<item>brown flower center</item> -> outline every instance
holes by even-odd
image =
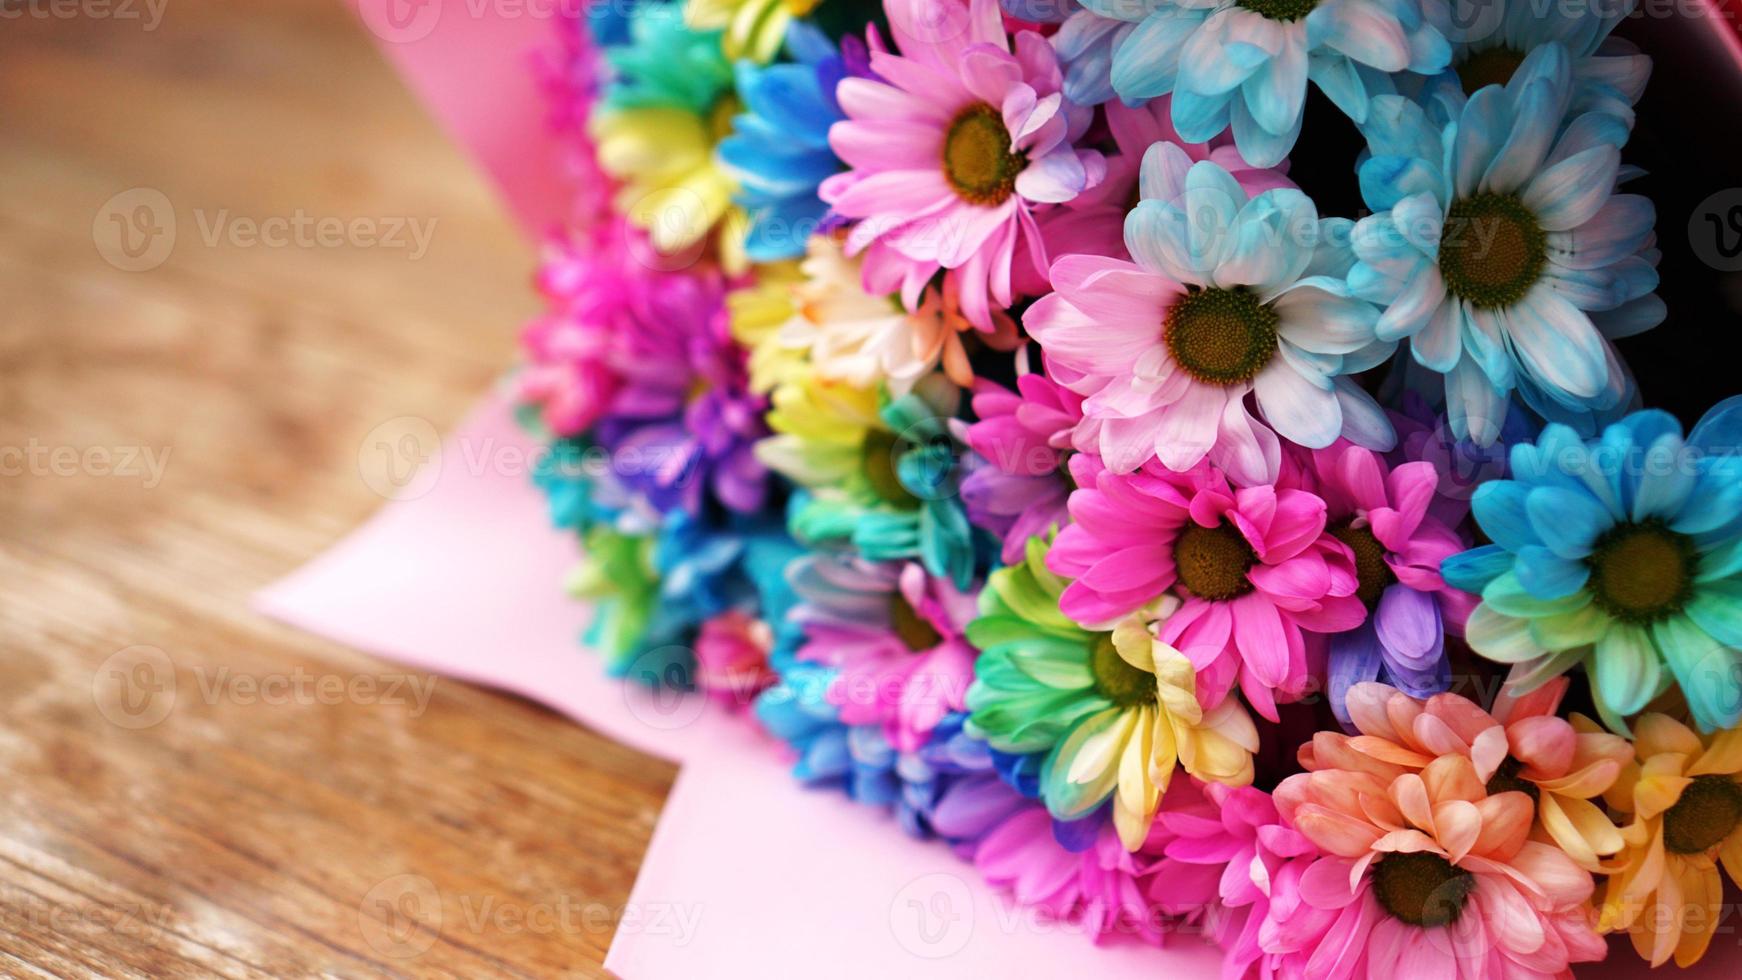
[[[1525,767],[1522,762],[1508,755],[1501,763],[1487,782],[1485,788],[1489,796],[1505,792],[1523,792],[1535,802],[1540,801],[1540,788],[1534,783],[1519,776]]]
[[[1440,244],[1439,267],[1449,292],[1479,308],[1505,308],[1519,301],[1539,279],[1547,258],[1546,236],[1537,219],[1515,194],[1486,192],[1455,201],[1448,210]]]
[[[1597,606],[1616,618],[1635,623],[1649,623],[1677,613],[1691,595],[1698,557],[1693,540],[1666,527],[1660,520],[1650,519],[1641,523],[1617,525],[1599,539],[1587,561],[1591,570],[1588,587]]]
[[[907,490],[900,480],[897,469],[900,444],[894,433],[874,428],[867,433],[861,447],[861,470],[872,489],[882,502],[906,511],[919,508],[922,502]]]
[[[1665,847],[1673,853],[1692,854],[1705,852],[1726,840],[1742,821],[1742,789],[1732,777],[1721,775],[1696,776],[1682,792],[1677,802],[1664,813],[1663,827]]]
[[[1209,528],[1188,521],[1176,541],[1173,552],[1180,584],[1193,595],[1209,601],[1227,601],[1249,593],[1254,587],[1246,574],[1257,561],[1253,549],[1237,529],[1225,523]]]
[[[998,110],[988,103],[979,102],[962,109],[950,123],[944,140],[943,165],[946,177],[959,196],[973,205],[993,206],[1003,203],[1013,193],[1017,176],[1027,165],[1026,155],[1012,149],[1012,140]]]
[[[1357,596],[1370,608],[1376,606],[1385,589],[1395,581],[1395,576],[1385,559],[1386,550],[1368,526],[1356,527],[1348,520],[1329,529],[1331,535],[1346,545],[1353,553],[1358,581]]]
[[[1453,865],[1441,856],[1426,852],[1392,852],[1375,862],[1372,873],[1374,894],[1384,910],[1401,921],[1419,927],[1436,927],[1457,922],[1475,887],[1475,876]]]
[[[1123,707],[1155,702],[1157,698],[1157,683],[1155,675],[1132,666],[1118,653],[1110,634],[1102,634],[1096,641],[1090,655],[1090,666],[1096,692],[1114,704]]]
[[[1224,386],[1250,382],[1277,353],[1279,314],[1247,289],[1202,288],[1189,290],[1166,311],[1163,328],[1164,340],[1175,362],[1199,383]]]
[[[1525,58],[1523,53],[1506,46],[1497,46],[1473,53],[1458,66],[1457,70],[1464,92],[1469,95],[1491,84],[1506,85]]]
[[[942,642],[942,636],[929,622],[925,620],[898,591],[890,599],[890,628],[910,651],[919,652],[932,649]]]
[[[1236,0],[1237,5],[1274,21],[1290,22],[1304,18],[1317,7],[1319,0]]]

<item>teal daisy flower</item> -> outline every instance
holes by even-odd
[[[1482,597],[1465,630],[1470,647],[1491,660],[1514,665],[1514,680],[1527,689],[1582,664],[1590,674],[1598,708],[1614,728],[1673,685],[1679,688],[1697,724],[1709,732],[1734,727],[1742,718],[1742,396],[1715,407],[1685,438],[1676,419],[1657,409],[1633,413],[1587,442],[1566,426],[1550,425],[1536,440],[1512,447],[1509,479],[1482,484],[1472,500],[1474,516],[1493,543],[1449,558],[1442,565],[1446,581]]]
[[[940,373],[921,380],[911,393],[895,399],[880,393],[877,425],[868,428],[858,450],[856,467],[862,477],[843,487],[815,484],[812,492],[795,497],[790,519],[791,533],[803,543],[849,542],[863,557],[875,561],[918,559],[930,573],[965,589],[971,583],[982,552],[996,545],[969,525],[958,488],[965,451],[951,425],[961,405],[961,389]],[[783,459],[775,445],[764,456],[776,470],[798,465]]]

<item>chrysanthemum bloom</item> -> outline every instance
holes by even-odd
[[[1585,662],[1599,708],[1615,731],[1674,681],[1702,730],[1733,728],[1742,716],[1742,460],[1742,397],[1715,406],[1684,441],[1679,423],[1663,411],[1635,412],[1587,444],[1565,426],[1549,425],[1535,443],[1520,443],[1511,450],[1511,479],[1485,483],[1472,499],[1475,517],[1493,543],[1447,559],[1441,570],[1450,584],[1483,596],[1466,625],[1467,641],[1478,654],[1514,666],[1515,676],[1537,682]]]
[[[537,407],[543,423],[556,436],[577,436],[593,425],[609,407],[621,383],[610,358],[615,337],[620,336],[631,310],[638,283],[637,269],[625,269],[626,249],[614,247],[627,241],[619,221],[600,235],[600,246],[564,239],[549,244],[536,281],[548,309],[525,327],[521,338],[526,360],[515,378],[517,400]]]
[[[715,143],[728,132],[737,104],[732,95],[732,73],[716,33],[695,33],[686,28],[678,4],[641,4],[630,14],[630,43],[605,50],[615,74],[590,122],[601,167],[623,185],[616,199],[617,210],[645,229],[659,254],[676,256],[702,240],[731,209],[733,181],[715,162]]]
[[[843,117],[833,92],[846,71],[840,55],[824,34],[806,23],[793,23],[785,41],[794,61],[761,67],[741,61],[736,68],[736,91],[746,110],[733,120],[733,131],[717,147],[718,160],[735,178],[739,188],[737,199],[751,220],[744,249],[753,262],[767,262],[803,256],[807,238],[821,227],[827,207],[816,193],[822,181],[842,168],[828,142],[829,128]]]
[[[1083,819],[1111,798],[1114,825],[1129,850],[1141,846],[1177,766],[1203,780],[1246,785],[1253,777],[1251,753],[1258,748],[1258,732],[1237,699],[1228,699],[1207,713],[1197,701],[1192,664],[1177,651],[1155,639],[1144,618],[1130,616],[1109,632],[1087,632],[1060,613],[1057,602],[1067,583],[1045,569],[1046,544],[1039,538],[1030,541],[1025,562],[994,572],[980,596],[980,616],[967,626],[967,637],[982,651],[967,698],[970,731],[1004,753],[1046,753],[1040,789],[1051,815],[1065,821]],[[1166,598],[1157,612],[1169,612],[1178,601]]]
[[[895,396],[906,395],[921,378],[940,367],[957,386],[970,387],[975,379],[963,338],[975,329],[959,310],[958,275],[947,272],[941,287],[927,286],[916,309],[909,311],[886,297],[865,292],[859,261],[847,258],[834,236],[813,236],[801,268],[805,278],[794,287],[795,314],[780,334],[777,341],[789,348],[806,352],[817,378],[873,389],[882,384]],[[1017,326],[1002,310],[993,314],[995,329],[983,337],[988,346],[1010,350],[1017,342]]]
[[[740,707],[751,702],[755,696],[778,680],[767,661],[774,644],[773,630],[766,622],[741,610],[730,609],[701,623],[694,647],[697,665],[696,686],[716,701],[729,707]]]
[[[1634,726],[1636,755],[1608,797],[1610,804],[1633,819],[1622,832],[1626,838],[1625,867],[1606,881],[1601,922],[1604,931],[1627,929],[1636,951],[1656,968],[1672,957],[1681,968],[1700,960],[1726,915],[1719,862],[1733,883],[1742,879],[1742,731],[1728,730],[1706,740],[1666,715],[1652,713],[1642,716]]]
[[[995,0],[886,0],[885,7],[900,54],[873,50],[870,66],[879,79],[848,78],[836,90],[847,119],[831,130],[831,145],[851,169],[824,182],[821,195],[839,215],[859,221],[848,236],[847,251],[855,255],[877,242],[887,247],[870,255],[868,262],[922,270],[959,269],[963,311],[977,326],[990,327],[992,310],[1012,304],[1011,274],[1014,251],[1022,232],[1038,266],[1047,264],[1031,211],[1036,205],[1069,200],[1102,179],[1105,165],[1100,153],[1071,145],[1089,127],[1093,110],[1066,102],[1059,92],[1063,79],[1052,48],[1037,33],[1020,32],[1013,53]],[[889,275],[870,267],[866,285]]]
[[[959,406],[960,390],[942,374],[925,377],[910,394],[893,399],[817,379],[777,391],[768,422],[777,434],[757,445],[758,458],[811,491],[791,512],[792,533],[805,543],[851,542],[859,553],[873,560],[919,558],[932,574],[949,578],[964,590],[973,576],[981,543],[967,520],[957,488],[960,451],[949,424]]]
[[[1421,106],[1394,95],[1378,98],[1365,128],[1370,154],[1359,169],[1363,197],[1375,213],[1357,224],[1353,238],[1358,261],[1347,277],[1355,292],[1386,307],[1376,329],[1383,340],[1409,339],[1414,361],[1443,375],[1453,433],[1487,446],[1498,437],[1514,390],[1538,413],[1562,421],[1615,408],[1630,394],[1631,381],[1608,341],[1647,330],[1663,319],[1663,303],[1655,296],[1654,209],[1648,197],[1616,193],[1631,119],[1600,107],[1587,111],[1577,100],[1566,49],[1552,43],[1533,50],[1508,85],[1477,90],[1453,121],[1440,127]]]
[[[1081,398],[1040,372],[1028,371],[1018,374],[1016,392],[983,378],[975,386],[972,405],[977,421],[966,427],[965,440],[982,461],[963,480],[960,488],[970,522],[995,534],[1002,540],[1001,561],[1011,565],[1023,560],[1029,539],[1044,536],[1068,522],[1067,499],[1073,485],[1065,471],[1071,433],[1081,418]],[[1019,371],[1026,365],[1026,358],[1019,353]]]
[[[1588,872],[1603,872],[1602,860],[1622,849],[1622,836],[1594,800],[1612,787],[1633,753],[1623,738],[1587,727],[1583,730],[1555,714],[1568,685],[1563,677],[1521,697],[1504,690],[1496,699],[1492,714],[1464,697],[1444,692],[1424,701],[1374,682],[1351,689],[1348,702],[1357,737],[1322,731],[1301,752],[1301,763],[1308,769],[1365,769],[1385,777],[1399,770],[1422,770],[1442,755],[1464,755],[1492,794],[1512,789],[1526,793],[1535,803],[1537,839],[1550,840]]]
[[[805,641],[796,654],[800,660],[832,666],[841,672],[827,699],[839,707],[841,720],[848,725],[880,724],[894,747],[907,752],[919,748],[946,713],[963,710],[976,652],[962,632],[976,614],[974,595],[928,573],[917,563],[871,562],[860,558],[821,553],[796,561],[788,575],[801,603],[790,615],[804,628]]]
[[[1266,951],[1266,945],[1295,950],[1285,927],[1299,916],[1299,878],[1320,854],[1311,841],[1282,821],[1269,794],[1255,788],[1208,784],[1201,787],[1204,799],[1195,805],[1171,808],[1159,814],[1158,821],[1171,837],[1164,847],[1165,858],[1156,868],[1151,881],[1151,896],[1159,902],[1207,905],[1217,901],[1227,921],[1215,924],[1226,954],[1223,977],[1246,977],[1253,966],[1262,962],[1259,976],[1272,976],[1280,955]]]
[[[730,60],[748,59],[760,63],[768,63],[780,52],[783,41],[790,41],[795,29],[809,26],[796,23],[793,19],[809,15],[822,0],[684,0],[684,17],[694,31],[720,31],[724,53]]]
[[[1343,631],[1358,626],[1367,612],[1358,594],[1359,581],[1349,549],[1327,531],[1325,503],[1310,492],[1266,485],[1235,490],[1219,472],[1205,466],[1183,475],[1152,462],[1132,474],[1113,474],[1089,454],[1078,454],[1069,465],[1079,488],[1068,502],[1073,523],[1061,532],[1047,558],[1050,571],[1074,580],[1062,593],[1061,611],[1080,624],[1109,624],[1171,592],[1184,602],[1162,626],[1159,640],[1183,653],[1197,667],[1197,699],[1208,708],[1219,704],[1236,682],[1259,714],[1276,721],[1276,702],[1297,699],[1310,685],[1309,653],[1323,640],[1310,634]]]
[[[635,296],[634,315],[617,325],[622,332],[611,339],[613,365],[622,385],[593,432],[598,443],[610,451],[616,477],[662,512],[678,509],[699,516],[713,500],[737,513],[756,513],[767,497],[767,472],[753,448],[767,433],[762,417],[766,401],[749,391],[744,352],[731,338],[723,307],[724,285],[717,270],[690,270],[684,273],[644,272],[645,282]]]
[[[756,265],[752,275],[736,284],[726,297],[726,307],[732,338],[748,351],[749,386],[752,392],[769,396],[782,385],[802,385],[811,375],[805,351],[788,348],[779,341],[779,333],[796,312],[793,289],[803,278],[796,262],[784,261]]]
[[[1389,358],[1391,345],[1376,342],[1373,327],[1379,313],[1369,302],[1350,296],[1340,276],[1347,263],[1347,248],[1336,241],[1348,222],[1319,221],[1313,202],[1295,189],[1270,190],[1250,198],[1233,176],[1213,162],[1192,163],[1185,151],[1166,143],[1152,146],[1142,162],[1142,199],[1125,221],[1125,242],[1136,262],[1082,255],[1062,257],[1049,270],[1055,292],[1039,300],[1023,317],[1029,333],[1041,344],[1061,381],[1086,398],[1077,447],[1098,452],[1115,472],[1130,472],[1152,457],[1179,472],[1207,459],[1244,485],[1273,482],[1280,468],[1280,436],[1309,448],[1324,448],[1341,436],[1373,448],[1389,448],[1393,434],[1384,413],[1348,375]],[[1248,407],[1248,395],[1254,396],[1260,419]]]
[[[1505,4],[1479,9],[1469,23],[1451,22],[1448,35],[1453,51],[1450,68],[1428,88],[1432,96],[1455,102],[1489,84],[1507,85],[1530,53],[1546,44],[1559,44],[1573,56],[1573,75],[1588,103],[1617,99],[1619,107],[1636,104],[1646,88],[1652,61],[1630,42],[1610,35],[1614,28],[1630,15],[1636,5],[1630,0],[1611,5],[1592,6],[1562,5],[1533,9],[1527,4]]]
[[[1298,888],[1303,903],[1337,915],[1317,944],[1291,954],[1282,966],[1324,980],[1376,977],[1540,978],[1564,977],[1571,964],[1600,960],[1607,951],[1585,908],[1594,890],[1592,876],[1552,844],[1530,840],[1532,798],[1517,790],[1489,793],[1469,758],[1457,754],[1438,757],[1419,772],[1375,765],[1356,770],[1328,769],[1291,776],[1273,794],[1282,817],[1325,853],[1302,874]]]
[[[1425,697],[1446,689],[1451,681],[1444,646],[1447,632],[1460,637],[1474,597],[1446,585],[1439,570],[1442,560],[1465,549],[1464,540],[1429,514],[1439,479],[1433,462],[1409,462],[1390,469],[1371,451],[1346,444],[1313,453],[1317,492],[1327,505],[1330,533],[1351,550],[1360,584],[1357,593],[1370,612],[1360,627],[1330,638],[1327,691],[1340,721],[1349,722],[1343,696],[1353,685],[1382,678],[1413,696]]]
[[[1365,121],[1372,93],[1389,90],[1386,73],[1436,74],[1445,68],[1452,54],[1447,40],[1425,16],[1420,0],[1248,0],[1239,4],[1211,0],[1147,0],[1137,3],[1096,3],[1112,16],[1140,22],[1114,51],[1111,78],[1114,89],[1129,102],[1171,93],[1173,120],[1183,137],[1194,142],[1206,141],[1230,127],[1243,157],[1260,167],[1274,165],[1290,152],[1299,136],[1309,78],[1354,122]]]
[[[1166,936],[1167,914],[1161,903],[1148,896],[1147,880],[1165,837],[1158,824],[1153,828],[1157,840],[1136,853],[1128,850],[1108,819],[1091,819],[1069,827],[1073,847],[1060,846],[1061,827],[1041,805],[1033,804],[1016,808],[979,837],[971,858],[990,884],[1009,890],[1019,904],[1045,916],[1044,926],[1060,921],[1078,924],[1097,942],[1110,935],[1129,937],[1158,946]],[[1176,785],[1178,792],[1191,792],[1185,780]]]

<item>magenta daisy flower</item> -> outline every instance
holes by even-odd
[[[971,405],[979,420],[967,428],[965,440],[984,462],[962,481],[961,492],[968,517],[975,525],[991,531],[1002,540],[1002,561],[1006,564],[1022,563],[1027,541],[1069,523],[1066,502],[1073,485],[1063,471],[1072,432],[1081,419],[1081,398],[1041,372],[1019,375],[1015,392],[982,378],[976,385]]]
[[[611,246],[611,231],[596,234],[599,241],[587,245],[563,238],[549,244],[536,281],[548,309],[524,328],[521,339],[526,359],[515,379],[518,401],[537,408],[546,427],[559,437],[576,436],[592,426],[610,406],[622,382],[611,363],[613,339],[628,328],[633,290],[622,264],[623,253]]]
[[[1451,678],[1444,643],[1447,632],[1459,637],[1477,600],[1467,593],[1449,587],[1439,573],[1442,560],[1466,548],[1460,536],[1429,513],[1440,480],[1433,463],[1418,460],[1390,468],[1373,452],[1346,443],[1312,453],[1319,494],[1328,507],[1329,531],[1350,550],[1360,582],[1357,594],[1369,611],[1368,619],[1355,629],[1330,638],[1327,691],[1339,721],[1350,723],[1344,695],[1356,684],[1383,679],[1414,697],[1426,697],[1448,689]]]
[[[1067,201],[1102,180],[1106,164],[1100,153],[1072,146],[1092,122],[1093,108],[1073,104],[1062,97],[1063,74],[1052,48],[1041,35],[1023,30],[1010,43],[996,0],[887,0],[885,8],[900,54],[873,50],[870,65],[877,78],[846,78],[836,93],[847,119],[832,126],[829,144],[850,169],[823,182],[819,193],[838,215],[858,221],[847,237],[848,254],[866,253],[866,282],[925,281],[939,268],[960,270],[962,312],[978,326],[990,330],[992,308],[1013,303],[1012,267],[1019,238],[1026,242],[1036,265],[1046,266],[1044,248],[1031,211],[1038,205]]]
[[[1145,154],[1140,179],[1142,199],[1124,222],[1125,243],[1135,261],[1071,254],[1054,261],[1049,274],[1055,290],[1026,312],[1023,323],[1054,365],[1071,373],[1068,385],[1086,398],[1078,446],[1094,447],[1116,472],[1130,472],[1152,457],[1180,472],[1206,459],[1244,485],[1273,482],[1281,466],[1281,437],[1308,448],[1323,448],[1341,436],[1371,448],[1388,449],[1394,437],[1388,419],[1375,402],[1348,376],[1383,363],[1395,345],[1376,340],[1377,308],[1352,294],[1341,276],[1351,262],[1345,219],[1320,219],[1313,201],[1298,190],[1278,187],[1251,197],[1234,176],[1214,162],[1195,162],[1180,147],[1158,142]]]
[[[1247,976],[1250,969],[1261,962],[1260,976],[1271,976],[1280,957],[1273,950],[1294,945],[1278,935],[1288,925],[1321,931],[1330,924],[1331,915],[1308,909],[1302,917],[1298,880],[1320,852],[1312,843],[1282,820],[1269,794],[1252,787],[1232,787],[1211,783],[1202,785],[1203,802],[1161,813],[1158,820],[1171,837],[1153,877],[1153,893],[1204,904],[1219,902],[1225,917],[1214,930],[1229,959],[1225,976]],[[1323,921],[1297,922],[1299,918]]]
[[[816,554],[794,561],[788,580],[801,601],[791,615],[804,629],[805,641],[796,653],[799,660],[835,667],[839,674],[827,693],[827,700],[840,708],[840,720],[847,725],[881,725],[888,740],[900,751],[917,751],[947,713],[964,710],[966,692],[972,681],[976,650],[963,636],[964,627],[977,616],[976,588],[961,592],[947,579],[930,576],[919,563],[877,562],[834,554]]]
[[[1058,536],[1048,556],[1048,569],[1074,580],[1061,595],[1061,610],[1085,625],[1111,622],[1171,592],[1183,602],[1160,626],[1159,639],[1183,653],[1197,669],[1197,695],[1206,709],[1219,705],[1236,683],[1256,711],[1275,722],[1278,700],[1293,701],[1308,691],[1314,662],[1322,663],[1322,634],[1354,629],[1366,616],[1351,551],[1327,530],[1326,503],[1307,490],[1266,485],[1235,489],[1221,472],[1203,465],[1181,474],[1152,461],[1128,475],[1111,472],[1093,455],[1079,453],[1069,464],[1078,487],[1068,502],[1073,523]]]

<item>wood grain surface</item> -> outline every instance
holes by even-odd
[[[422,114],[337,0],[156,0],[157,22],[146,0],[0,0],[0,701],[0,976],[596,976],[673,771],[519,700],[401,669],[266,621],[247,610],[248,595],[331,545],[382,503],[358,470],[364,436],[384,421],[413,415],[445,430],[512,359],[515,328],[535,305],[527,285],[534,257],[478,175]],[[115,254],[107,223],[135,216],[134,187],[161,193],[179,222],[174,250],[153,269],[125,271],[142,257]],[[303,218],[378,229],[421,221],[428,247],[392,247],[348,231],[339,241],[250,242],[248,230]],[[178,695],[162,718],[140,712],[139,663],[168,663]]]

